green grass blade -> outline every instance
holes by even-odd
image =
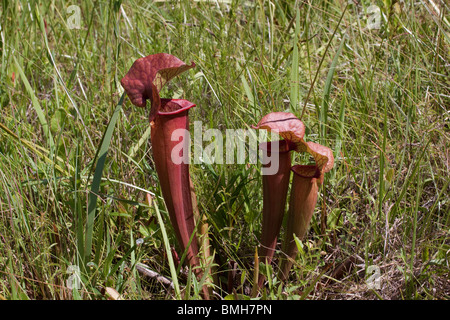
[[[12,131],[7,127],[0,122],[0,133],[3,131],[18,142],[47,163],[53,165],[56,170],[65,175],[69,175],[74,170],[72,166],[68,164],[64,164],[63,158],[58,157],[54,157],[54,161],[46,156],[51,152],[46,149],[25,139],[18,136]],[[55,160],[64,165],[70,171],[67,171],[61,166],[55,162]]]
[[[90,192],[88,198],[88,212],[86,228],[84,257],[86,262],[89,257],[92,250],[93,231],[97,205],[97,200],[102,176],[108,150],[116,123],[122,107],[125,95],[124,93],[115,109],[113,114],[104,134],[103,138],[97,153],[98,157]]]
[[[345,113],[346,105],[347,101],[346,96],[345,94],[342,99],[339,112],[338,133],[337,137],[336,138],[336,142],[334,150],[334,156],[336,160],[339,156],[341,151],[343,138],[344,137],[345,119]]]
[[[412,210],[413,210],[413,227],[411,248],[410,267],[410,272],[413,273],[414,271],[414,262],[416,258],[415,251],[417,243],[416,244],[417,237],[417,233],[418,215],[420,200],[422,194],[423,188],[423,181],[419,178],[421,177],[417,177],[417,181],[418,187],[416,194],[416,202]]]
[[[412,181],[415,177],[420,167],[420,164],[423,157],[428,149],[428,145],[429,145],[431,141],[429,140],[426,144],[421,152],[418,156],[413,168],[411,167],[410,169],[411,173],[407,175],[407,176],[404,183],[402,188],[397,198],[393,207],[389,213],[388,211],[389,217],[389,223],[392,223],[396,217],[398,212],[398,209],[401,203],[407,192],[408,188]]]
[[[346,12],[348,5],[347,3],[347,5],[343,11],[331,37],[327,44],[326,49],[325,47],[325,52],[320,62],[318,67],[314,78],[313,81],[310,86],[306,99],[305,99],[303,108],[301,114],[300,119],[302,119],[304,114],[306,110],[306,108],[309,98],[310,97],[319,74],[321,67],[332,41],[339,27]]]
[[[146,130],[142,135],[138,141],[130,150],[128,154],[129,158],[130,162],[131,161],[139,150],[140,150],[141,146],[148,142],[148,140],[151,135],[151,126],[148,126]]]
[[[320,129],[320,137],[325,144],[327,123],[330,99],[330,95],[332,86],[332,83],[335,72],[336,67],[345,42],[345,37],[342,38],[340,45],[333,59],[329,69],[325,83],[323,96],[322,107],[320,110],[319,118],[320,124],[319,123]]]
[[[42,19],[38,5],[36,5],[35,10],[35,15],[41,32],[43,36],[44,42],[47,52],[47,57],[49,61],[52,65],[60,83],[65,92],[67,96],[77,113],[86,133],[86,136],[90,143],[93,148],[94,145],[84,122],[80,111],[77,105],[69,92],[69,91],[65,84],[61,75],[49,46],[48,42],[47,33],[45,27],[44,19]]]
[[[296,17],[295,34],[294,34],[292,58],[290,83],[291,81],[290,100],[290,107],[292,113],[298,107],[299,95],[299,60],[298,43],[300,31],[300,12],[297,8]]]
[[[38,117],[38,119],[41,125],[49,147],[50,147],[51,153],[54,147],[54,143],[49,124],[48,124],[45,113],[41,107],[39,102],[34,92],[35,92],[31,86],[21,66],[17,60],[15,56],[12,56],[19,75],[23,82],[27,91],[30,96],[32,103],[34,109]]]
[[[178,282],[176,268],[173,260],[172,253],[170,248],[170,244],[168,238],[164,222],[161,215],[158,207],[155,202],[154,206],[161,231],[163,238],[164,246],[166,253],[168,261],[175,292],[176,299],[181,299],[181,294]],[[151,205],[150,201],[149,200],[149,205]],[[148,195],[148,198],[150,198],[150,195]]]
[[[80,142],[78,142],[76,146],[75,155],[75,162],[74,187],[74,193],[73,199],[74,203],[75,225],[75,232],[76,232],[78,256],[82,259],[84,256],[84,246],[83,219],[81,203],[80,199],[78,195],[78,191],[80,186],[80,173],[81,159],[80,152],[81,154]]]

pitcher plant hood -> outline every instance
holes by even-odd
[[[188,65],[176,57],[166,53],[158,53],[137,59],[133,64],[126,75],[122,78],[121,83],[131,102],[138,107],[146,107],[146,102],[148,98],[151,103],[151,107],[149,119],[151,124],[154,120],[161,106],[160,96],[159,93],[165,84],[178,75],[191,68],[195,67],[195,62]]]

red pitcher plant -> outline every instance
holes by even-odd
[[[202,273],[199,268],[198,247],[198,240],[195,234],[195,224],[193,210],[191,187],[189,168],[188,154],[181,154],[186,150],[190,150],[186,145],[189,141],[188,133],[189,127],[188,111],[196,105],[184,99],[161,99],[159,93],[164,85],[173,78],[183,72],[195,66],[195,64],[188,65],[174,56],[164,53],[160,53],[138,59],[134,62],[129,71],[121,81],[121,83],[132,103],[139,107],[146,107],[146,100],[150,100],[151,106],[149,118],[151,129],[151,141],[154,162],[161,188],[162,193],[177,240],[182,250],[187,250],[187,261],[197,275],[201,277]],[[182,143],[185,147],[181,148],[178,155],[176,146]],[[178,137],[179,141],[172,141],[174,134]],[[208,295],[207,289],[203,288],[204,297]],[[192,240],[189,244],[192,235]]]
[[[289,258],[283,260],[280,267],[280,280],[286,280],[297,253],[297,248],[294,238],[302,239],[306,233],[316,205],[319,186],[323,183],[324,173],[329,171],[333,167],[334,159],[331,149],[313,142],[304,141],[305,128],[302,122],[293,113],[279,112],[272,112],[263,117],[254,128],[267,130],[276,133],[283,138],[279,155],[279,170],[271,176],[263,176],[263,215],[260,256],[270,264],[274,254],[278,235],[280,231],[285,209],[289,179],[289,172],[293,171],[293,176],[290,194],[287,225],[282,250]],[[290,151],[307,152],[315,159],[315,165],[295,165],[291,167],[290,157],[286,156]],[[267,148],[263,143],[262,148]]]

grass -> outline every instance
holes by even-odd
[[[259,266],[259,271],[265,273],[270,283],[258,297],[262,299],[448,299],[450,295],[449,269],[450,229],[449,197],[450,153],[449,8],[443,1],[361,1],[357,4],[344,1],[138,1],[82,1],[80,29],[71,28],[73,17],[64,1],[15,1],[1,2],[0,11],[0,299],[107,299],[110,287],[126,299],[198,299],[201,285],[189,271],[174,267],[166,252],[176,244],[153,167],[148,135],[148,110],[138,109],[125,98],[119,82],[137,57],[165,51],[187,62],[195,61],[196,68],[178,77],[161,92],[163,97],[183,97],[198,104],[190,113],[191,121],[202,121],[204,129],[248,128],[270,111],[290,111],[301,117],[307,128],[306,138],[334,149],[336,161],[334,169],[326,175],[308,236],[297,244],[301,250],[286,286],[272,276],[277,267]],[[218,296],[243,298],[252,294],[255,249],[258,245],[261,223],[262,197],[259,165],[192,164],[191,173],[196,188],[200,212],[207,217],[215,263],[209,266]],[[135,265],[142,264],[170,279],[178,271],[175,293],[139,273]],[[379,28],[367,28],[376,17],[365,10],[373,4],[380,8]],[[367,281],[372,267],[379,271],[379,287],[369,287]],[[79,288],[67,286],[75,265],[79,270]],[[228,275],[235,274],[229,287]]]

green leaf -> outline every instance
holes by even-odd
[[[116,107],[102,139],[102,141],[96,155],[97,161],[90,192],[88,198],[88,213],[86,229],[86,237],[84,255],[85,253],[85,262],[91,254],[92,248],[93,230],[97,206],[97,202],[103,171],[106,161],[107,154],[116,123],[122,107],[125,95],[124,93],[120,99],[119,103]]]
[[[296,19],[295,34],[294,34],[292,58],[291,71],[291,75],[290,79],[291,83],[290,100],[290,108],[291,112],[294,112],[298,105],[299,97],[299,60],[298,43],[300,31],[300,12],[297,8]]]
[[[224,300],[250,300],[252,299],[248,296],[243,294],[230,294],[226,296],[225,295]]]
[[[42,128],[51,152],[53,151],[54,143],[52,135],[44,112],[40,105],[39,101],[34,93],[34,91],[25,75],[23,70],[15,56],[13,56],[14,61],[19,74],[25,86],[26,90],[30,96],[34,110],[36,111],[37,116]]]
[[[338,49],[333,59],[328,72],[324,88],[322,106],[320,110],[319,118],[320,122],[320,136],[323,142],[326,138],[326,131],[328,115],[329,107],[329,103],[333,77],[334,76],[336,67],[345,42],[345,37],[342,37],[342,40]]]

